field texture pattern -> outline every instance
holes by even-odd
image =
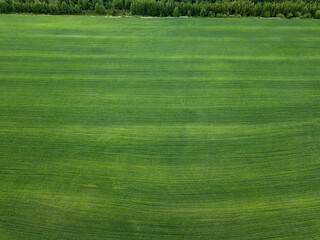
[[[125,239],[165,240],[280,239],[318,239],[320,234],[320,25],[318,20],[245,19],[162,19],[49,16],[0,15],[0,240],[49,240],[57,239],[76,240]]]

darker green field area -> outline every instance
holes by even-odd
[[[9,240],[21,239],[28,240],[61,239],[74,240],[123,239],[199,240],[248,239],[316,239],[320,237],[320,28],[318,20],[249,19],[179,19],[109,18],[101,17],[0,15],[0,239]]]

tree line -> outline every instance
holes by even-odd
[[[0,0],[0,13],[24,13],[47,14],[57,15],[58,14],[87,14],[110,15],[134,15],[149,16],[166,17],[170,16],[175,17],[183,16],[196,17],[269,17],[294,18],[315,18],[320,19],[320,4],[319,0],[315,1],[309,0],[287,1],[289,0],[232,0],[213,0],[209,1],[193,0],[180,0],[178,1],[170,0],[82,0]]]

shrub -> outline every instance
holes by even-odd
[[[298,11],[299,12],[295,12],[294,16],[298,18],[302,16],[302,13]]]
[[[284,15],[280,13],[279,13],[275,16],[278,18],[284,18]]]
[[[293,17],[293,13],[291,12],[289,12],[286,16],[286,18],[290,19],[291,18]]]
[[[211,11],[209,11],[208,16],[211,17],[215,17],[215,13],[214,13]]]
[[[269,11],[265,11],[263,15],[263,17],[267,18],[270,17],[270,12]]]
[[[220,13],[216,14],[216,17],[219,18],[225,18],[229,17],[225,14],[221,14]]]
[[[317,10],[314,15],[314,16],[316,19],[320,19],[320,10]]]

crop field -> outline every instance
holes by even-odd
[[[241,19],[161,18],[122,18],[66,16],[0,15],[0,240],[61,240],[136,239],[187,240],[320,239],[320,22],[316,20],[294,20],[245,18]]]

